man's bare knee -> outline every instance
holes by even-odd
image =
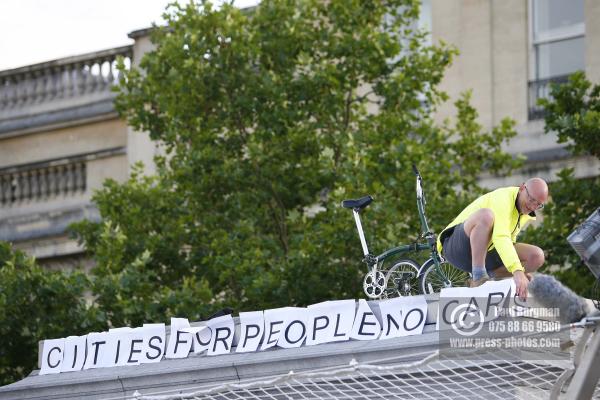
[[[464,225],[465,232],[469,237],[472,230],[476,227],[480,227],[491,231],[493,227],[495,218],[492,210],[488,208],[483,208],[472,214],[465,222]]]
[[[530,272],[532,272],[538,269],[543,265],[545,261],[545,257],[543,251],[539,247],[535,247],[535,248],[530,254],[527,261],[527,269],[532,271]]]
[[[479,210],[480,214],[479,219],[479,223],[484,226],[489,227],[493,227],[495,218],[494,219],[494,214],[492,210],[487,208],[482,208],[484,209]]]

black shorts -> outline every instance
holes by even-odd
[[[463,224],[462,223],[448,229],[453,231],[451,232],[448,231],[444,232],[443,247],[443,255],[446,260],[454,266],[466,272],[472,272],[472,261],[470,239],[465,233]],[[487,272],[504,265],[495,248],[489,251],[488,250],[485,260],[485,265]]]

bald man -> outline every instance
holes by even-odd
[[[531,274],[544,264],[544,253],[539,247],[523,243],[516,243],[517,234],[526,223],[536,218],[536,211],[542,209],[548,198],[548,187],[545,181],[540,178],[532,178],[518,187],[510,187],[500,188],[481,196],[464,209],[442,232],[438,237],[438,250],[450,264],[472,274],[472,279],[468,281],[470,287],[478,287],[490,279],[490,275],[494,277],[513,277],[516,285],[516,294],[522,299],[527,299],[527,289]]]

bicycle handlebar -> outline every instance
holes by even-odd
[[[429,229],[425,215],[425,207],[427,202],[425,196],[422,185],[422,178],[415,164],[413,162],[412,167],[413,171],[416,177],[416,186],[417,204],[419,211],[422,227],[423,233],[429,232]]]
[[[416,184],[417,199],[423,201],[423,206],[426,203],[421,183],[422,179],[421,175],[416,166],[413,162],[412,167],[413,171],[417,179],[416,180]]]
[[[416,176],[420,176],[420,174],[416,166],[417,165],[413,163],[412,166],[413,171]]]

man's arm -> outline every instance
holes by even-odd
[[[516,295],[522,300],[526,300],[528,295],[528,288],[529,280],[525,273],[520,270],[518,270],[513,273],[513,278],[515,282],[516,290]]]
[[[491,239],[504,265],[508,271],[514,274],[515,271],[524,271],[524,270],[512,241],[511,232],[515,228],[510,226],[511,222],[511,218],[512,208],[505,207],[506,203],[503,203],[498,206],[493,208],[494,216],[494,225]]]
[[[504,265],[509,272],[513,274],[513,278],[516,286],[516,294],[524,301],[527,297],[527,288],[529,281],[524,272],[524,268],[521,263],[512,240],[512,231],[516,227],[512,226],[511,215],[513,211],[512,199],[500,199],[493,208],[495,218],[494,221],[494,227],[492,233],[492,241]]]

